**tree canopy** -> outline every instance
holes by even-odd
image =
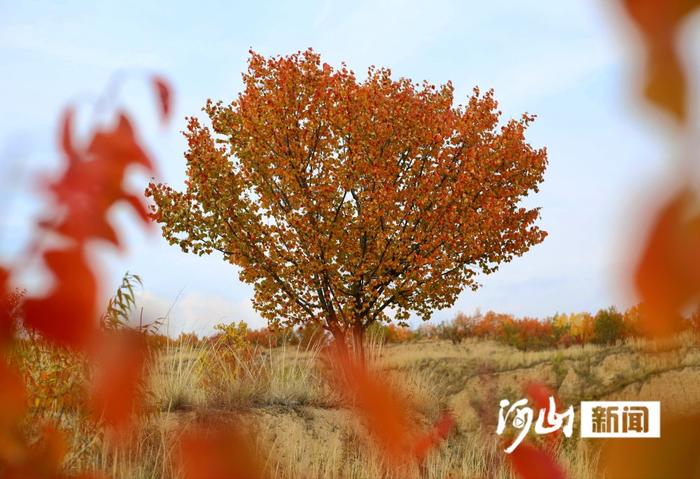
[[[546,150],[533,148],[525,140],[525,130],[535,117],[526,114],[502,124],[492,90],[482,94],[476,87],[465,105],[454,105],[452,83],[439,86],[393,78],[389,69],[371,67],[362,81],[344,65],[334,70],[311,49],[291,55],[266,58],[252,51],[242,93],[230,103],[208,101],[204,109],[211,122],[206,125],[192,116],[185,132],[188,143],[186,189],[180,192],[165,184],[151,183],[146,193],[154,199],[152,214],[169,242],[198,255],[222,252],[225,260],[239,267],[241,281],[254,285],[254,308],[277,327],[316,321],[338,338],[351,330],[359,334],[375,321],[405,321],[413,313],[427,320],[434,310],[451,306],[464,288],[478,288],[477,275],[491,273],[547,236],[536,224],[540,208],[522,208],[520,201],[541,183],[547,162]]]

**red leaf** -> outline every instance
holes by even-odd
[[[265,477],[262,462],[256,453],[251,434],[247,435],[233,427],[215,427],[211,429],[198,429],[185,432],[182,436],[178,445],[180,464],[185,479],[207,479],[211,478],[232,479],[260,479]]]
[[[124,191],[123,183],[129,166],[140,165],[152,172],[153,166],[150,160],[137,141],[133,128],[129,120],[124,114],[120,114],[117,124],[112,130],[101,130],[96,132],[92,138],[86,152],[76,152],[70,139],[71,111],[66,114],[63,131],[63,148],[69,158],[68,166],[62,177],[49,187],[56,197],[56,202],[64,208],[64,213],[55,226],[47,222],[43,225],[80,242],[92,239],[103,239],[119,246],[118,238],[107,217],[109,209],[118,201],[125,201],[132,205],[144,222],[149,222],[144,207],[134,196]]]
[[[120,180],[116,182],[120,186],[124,170],[128,166],[132,164],[140,164],[150,171],[154,170],[150,160],[139,144],[135,136],[134,130],[129,119],[125,114],[121,113],[118,120],[117,125],[112,131],[99,131],[95,133],[87,151],[99,161],[106,163],[112,163],[122,175],[112,180]]]
[[[158,76],[154,76],[152,80],[157,94],[161,111],[161,117],[164,122],[169,118],[171,111],[171,92],[170,88],[168,84],[162,77]]]
[[[549,409],[549,398],[553,397],[558,409],[559,407],[559,402],[555,391],[542,383],[535,381],[530,381],[525,385],[524,390],[525,394],[533,400],[533,405],[540,409]]]
[[[9,280],[10,276],[8,271],[0,266],[0,347],[4,346],[4,343],[10,339],[14,326],[13,310],[14,308],[9,290]]]
[[[53,427],[46,426],[39,441],[33,444],[29,447],[26,467],[31,471],[31,476],[36,477],[54,478],[59,479],[64,476],[59,474],[65,456],[68,451],[68,446],[63,434]]]
[[[513,470],[516,475],[522,479],[564,479],[566,476],[564,470],[556,461],[551,453],[539,449],[532,445],[527,443],[522,443],[512,453],[507,456]]]
[[[676,44],[679,27],[684,17],[697,7],[699,2],[695,0],[624,0],[624,5],[629,15],[641,32],[647,49],[647,56],[645,78],[645,95],[651,102],[673,114],[679,121],[684,121],[687,115],[687,93],[685,73],[678,54]]]
[[[27,409],[25,386],[21,377],[17,371],[0,359],[0,464],[10,464],[17,463],[22,460],[24,444],[17,425]]]
[[[122,333],[103,337],[100,342],[96,344],[95,357],[96,375],[93,382],[93,393],[91,397],[91,403],[93,414],[97,420],[102,420],[111,427],[119,435],[128,432],[132,420],[139,411],[140,401],[140,390],[143,377],[146,355],[146,347],[143,336],[139,333],[127,331]]]
[[[380,377],[371,371],[362,362],[351,359],[349,355],[337,355],[331,362],[335,367],[333,371],[335,384],[349,407],[353,409],[366,426],[375,442],[381,449],[385,458],[393,466],[398,466],[410,460],[412,456],[412,446],[419,432],[408,405],[397,391],[389,385],[384,377]]]
[[[61,147],[68,160],[69,166],[77,163],[80,161],[79,154],[73,145],[72,128],[74,113],[73,109],[69,108],[64,111],[61,132]]]
[[[700,290],[700,217],[692,211],[697,204],[697,199],[694,194],[686,190],[678,193],[665,205],[656,218],[637,266],[634,282],[645,306],[641,319],[641,326],[644,331],[655,336],[662,336],[674,333],[679,329],[681,311]]]
[[[555,410],[560,411],[562,406],[555,391],[542,383],[537,381],[531,381],[525,384],[524,390],[525,394],[533,401],[533,405],[539,410],[543,410],[544,419],[543,424],[548,427],[553,426],[548,419],[550,406],[550,396],[555,400]],[[544,436],[544,440],[547,446],[552,449],[563,439],[563,431],[560,429]]]
[[[375,444],[380,448],[383,458],[389,466],[397,469],[417,460],[424,461],[430,451],[446,438],[454,423],[451,413],[444,413],[427,434],[422,432],[416,420],[418,414],[402,396],[401,392],[388,381],[386,377],[371,369],[362,361],[354,359],[345,348],[336,346],[330,356],[330,380],[341,395],[346,404],[364,424]]]
[[[448,436],[454,425],[454,418],[450,412],[444,412],[436,422],[431,430],[416,442],[414,449],[414,453],[417,459],[422,463],[426,458],[428,453],[442,442]]]
[[[65,250],[50,250],[44,254],[45,263],[53,273],[54,287],[45,298],[30,298],[25,301],[23,308],[25,324],[39,332],[46,338],[57,343],[75,347],[85,347],[94,333],[97,317],[97,282],[81,249],[75,247]]]

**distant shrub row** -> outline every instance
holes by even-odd
[[[637,318],[634,308],[622,313],[613,308],[599,310],[595,315],[588,313],[558,314],[546,319],[528,318],[516,318],[511,315],[495,313],[490,311],[485,314],[468,315],[460,313],[452,321],[436,325],[423,325],[418,330],[418,334],[425,337],[434,337],[450,340],[454,343],[460,343],[463,339],[471,337],[494,340],[521,350],[535,350],[593,343],[600,344],[611,344],[638,334],[636,326]]]
[[[492,340],[523,350],[537,350],[588,344],[612,344],[629,338],[643,336],[639,326],[643,308],[638,305],[621,312],[613,307],[599,310],[596,314],[586,313],[557,314],[544,319],[527,317],[517,318],[512,315],[493,312],[470,314],[458,313],[452,320],[438,324],[424,324],[415,329],[389,324],[374,324],[367,331],[367,340],[383,343],[402,343],[424,339],[438,339],[449,340],[456,344],[467,338],[476,338]],[[234,345],[243,344],[277,347],[283,345],[298,345],[303,348],[323,344],[329,340],[328,335],[318,326],[312,324],[291,330],[250,329],[244,322],[216,326],[217,335],[200,339],[193,333],[183,333],[174,341],[191,343],[208,342],[213,343],[225,341]],[[700,311],[687,319],[682,327],[688,329],[700,329]],[[157,342],[166,342],[166,338],[156,336],[152,339]]]
[[[237,323],[219,324],[215,326],[216,333],[211,336],[200,337],[194,333],[182,333],[174,340],[158,334],[150,336],[152,340],[159,345],[164,345],[168,342],[172,342],[193,345],[207,343],[214,345],[223,343],[236,349],[240,349],[245,345],[257,345],[263,347],[298,346],[304,349],[312,346],[325,344],[329,338],[319,325],[311,324],[292,329],[286,329],[272,330],[267,328],[251,329],[243,320]]]
[[[456,344],[467,338],[477,338],[494,340],[521,350],[535,350],[589,344],[613,344],[634,337],[643,336],[640,319],[644,313],[643,305],[637,305],[622,312],[613,307],[602,309],[594,314],[588,312],[556,315],[542,319],[526,317],[518,318],[508,314],[501,314],[490,311],[484,314],[478,312],[470,316],[460,312],[453,320],[436,325],[428,324],[421,325],[414,333],[415,338],[436,338],[449,340]],[[700,312],[696,312],[684,321],[679,330],[700,329]]]

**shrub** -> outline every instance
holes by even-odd
[[[235,350],[241,350],[245,349],[249,346],[248,337],[249,332],[247,323],[240,321],[238,323],[220,324],[215,325],[214,328],[218,333],[215,337],[216,343],[223,344]]]
[[[410,341],[414,338],[414,333],[409,327],[405,326],[398,326],[394,324],[390,324],[390,325],[386,327],[386,342],[391,343],[402,343]]]
[[[624,322],[623,315],[613,307],[598,311],[594,319],[594,334],[593,341],[598,344],[612,344],[624,337],[625,326]]]
[[[247,341],[252,344],[267,348],[274,347],[281,347],[285,342],[289,342],[290,338],[294,333],[288,329],[272,329],[265,327],[254,330],[249,329],[247,335]]]

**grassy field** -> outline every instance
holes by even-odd
[[[373,455],[362,424],[341,406],[335,393],[323,380],[319,348],[279,347],[245,352],[216,350],[210,346],[168,346],[151,361],[146,395],[148,406],[129,448],[111,449],[100,430],[61,407],[38,408],[34,416],[49,417],[73,435],[67,466],[72,470],[97,469],[121,478],[178,477],[171,463],[177,431],[184,425],[210,421],[235,423],[249,430],[273,478],[383,478],[378,458]],[[424,470],[402,473],[402,477],[510,477],[501,438],[495,434],[499,399],[523,397],[523,384],[538,379],[556,390],[565,405],[588,399],[634,399],[661,400],[664,412],[692,412],[700,400],[700,349],[688,335],[663,348],[638,340],[607,347],[589,345],[527,353],[492,342],[468,340],[456,345],[448,341],[426,340],[393,345],[369,344],[369,359],[388,381],[396,383],[421,416],[417,420],[428,426],[445,410],[452,411],[457,424],[446,442],[430,455]],[[596,477],[598,443],[577,439],[576,433],[558,449],[559,459],[573,478]]]

